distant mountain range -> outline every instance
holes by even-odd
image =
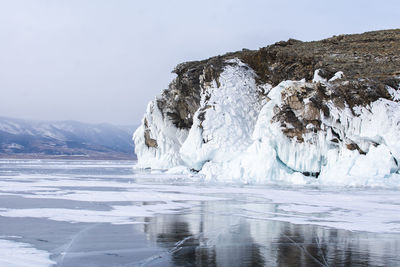
[[[5,158],[67,158],[108,159],[135,159],[134,146],[132,139],[132,134],[137,126],[117,126],[109,124],[91,124],[74,121],[58,121],[54,122],[34,121],[0,117],[0,157]]]

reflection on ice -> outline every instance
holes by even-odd
[[[239,216],[232,216],[214,211],[229,208],[230,202],[205,203],[188,214],[175,216],[167,215],[149,219],[143,229],[150,239],[158,245],[169,249],[169,253],[164,253],[148,259],[147,263],[151,263],[157,266],[171,265],[178,266],[360,266],[396,266],[400,264],[398,249],[400,242],[399,237],[395,235],[380,235],[368,233],[360,233],[328,228],[315,227],[311,225],[297,225],[275,221],[249,220]]]

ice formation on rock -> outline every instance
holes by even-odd
[[[142,124],[134,133],[134,142],[141,145],[134,150],[138,157],[139,166],[146,167],[150,167],[154,169],[166,169],[183,164],[179,151],[182,144],[186,139],[188,132],[185,130],[176,128],[169,120],[169,119],[163,116],[157,105],[156,101],[152,101],[148,105],[145,117]]]
[[[400,76],[392,76],[390,82],[357,77],[344,65],[345,70],[328,71],[323,68],[314,69],[312,78],[294,80],[288,79],[276,82],[273,75],[267,76],[267,81],[260,79],[258,65],[244,63],[245,55],[232,55],[225,58],[218,58],[206,63],[196,62],[196,66],[181,66],[177,78],[161,97],[149,103],[142,125],[134,134],[134,138],[139,167],[146,168],[168,169],[180,166],[177,170],[182,170],[182,166],[202,174],[208,179],[257,183],[284,182],[305,184],[312,183],[339,185],[388,185],[399,180],[400,142],[398,135],[400,131]],[[198,85],[190,75],[200,69]],[[179,83],[191,85],[194,89],[190,91],[190,86],[176,88]],[[188,99],[200,99],[193,106]],[[278,62],[269,66],[270,72],[277,66]],[[307,76],[311,70],[305,66]],[[185,122],[179,124],[179,118]]]

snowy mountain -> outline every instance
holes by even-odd
[[[62,157],[85,158],[123,158],[130,159],[135,158],[134,152],[134,146],[131,137],[135,126],[116,126],[108,124],[90,124],[73,121],[50,122],[32,121],[0,117],[0,157]]]
[[[295,40],[282,41],[256,51],[245,50],[211,58],[203,61],[189,62],[178,65],[174,71],[177,75],[166,90],[149,104],[141,125],[134,134],[134,139],[139,166],[176,171],[195,170],[209,179],[262,183],[284,182],[301,184],[310,183],[337,185],[382,185],[399,184],[400,140],[400,30],[387,30],[354,35],[340,35],[320,41],[306,42]]]

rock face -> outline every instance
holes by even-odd
[[[220,178],[246,181],[266,182],[280,180],[295,182],[311,182],[309,176],[319,177],[319,181],[334,183],[346,177],[354,177],[345,181],[366,181],[359,177],[397,177],[398,165],[400,158],[400,142],[397,137],[400,132],[400,30],[387,30],[354,35],[342,35],[315,42],[303,42],[291,39],[285,42],[279,42],[256,51],[245,50],[211,58],[207,60],[183,63],[175,67],[176,78],[162,94],[150,103],[141,126],[134,134],[134,139],[140,167],[170,168],[182,165],[199,172],[210,178]]]

